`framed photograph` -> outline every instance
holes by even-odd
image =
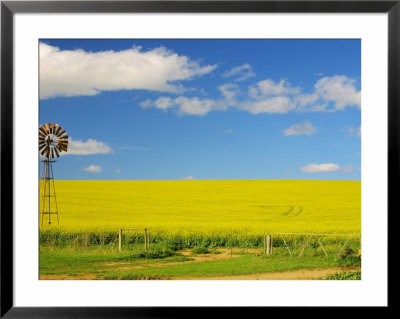
[[[399,52],[400,4],[396,1],[65,1],[1,1],[1,317],[188,317],[193,310],[222,312],[227,307],[239,307],[239,312],[252,307],[370,307],[389,307],[389,212],[397,209],[396,192],[398,188]]]

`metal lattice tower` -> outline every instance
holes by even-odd
[[[52,163],[56,161],[51,161],[46,159],[42,161],[43,165],[40,188],[41,190],[41,198],[40,205],[41,223],[42,227],[46,215],[48,215],[48,224],[51,225],[51,215],[57,215],[57,223],[59,224],[58,210],[57,205],[55,187],[54,183],[54,179]]]
[[[52,159],[56,156],[59,157],[61,152],[63,151],[67,152],[68,140],[67,132],[60,126],[57,124],[49,123],[39,127],[39,150],[42,156],[44,156],[42,172],[40,182],[40,193],[39,210],[41,217],[41,224],[42,226],[46,215],[48,224],[50,225],[52,221],[52,215],[56,215],[58,225],[59,221],[55,187],[52,163],[56,162]]]

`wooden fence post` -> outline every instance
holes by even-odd
[[[230,235],[230,243],[231,257],[232,259],[232,232]]]
[[[246,247],[246,252],[248,252],[248,247],[247,234],[247,229],[246,231],[245,237]]]
[[[267,253],[266,240],[266,235],[264,230],[264,255],[268,254]]]
[[[272,256],[273,250],[273,236],[271,236],[271,244],[270,248],[271,254]]]
[[[145,251],[147,251],[147,228],[145,228],[144,231],[144,239]]]
[[[122,229],[119,229],[119,251],[123,250],[122,249]]]
[[[272,239],[271,235],[268,235],[267,238],[267,244],[266,242],[267,249],[266,253],[267,255],[271,255],[272,249],[271,242],[272,244]]]

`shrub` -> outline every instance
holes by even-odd
[[[361,280],[361,271],[353,271],[355,272],[349,271],[344,271],[346,272],[342,272],[330,275],[320,278],[322,280]]]
[[[209,254],[210,252],[210,250],[208,248],[204,247],[197,247],[192,250],[192,254]]]
[[[344,257],[350,256],[355,254],[355,251],[349,247],[345,249],[341,252],[340,257],[342,258],[346,258]]]
[[[159,247],[155,246],[146,251],[141,251],[135,252],[132,254],[128,256],[121,257],[120,260],[127,260],[140,258],[151,259],[161,259],[173,256],[177,256],[182,255],[169,248],[165,247]]]

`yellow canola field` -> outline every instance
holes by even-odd
[[[125,227],[146,227],[155,232],[170,234],[219,234],[232,231],[247,232],[251,234],[282,232],[352,233],[359,234],[361,230],[361,181],[281,180],[218,180],[212,181],[193,180],[189,181],[55,181],[60,222],[59,228],[54,222],[51,226],[44,224],[43,229],[60,230],[68,232],[93,231],[112,231]]]

